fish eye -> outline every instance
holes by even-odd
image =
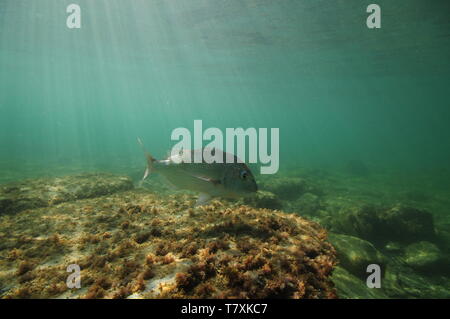
[[[248,176],[248,175],[247,171],[244,170],[240,172],[240,178],[244,180],[246,180]]]

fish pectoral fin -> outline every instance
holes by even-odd
[[[221,181],[219,180],[206,177],[200,176],[194,176],[199,179],[213,184],[213,185],[217,185],[221,183]]]
[[[175,186],[177,185],[175,185],[167,178],[163,175],[160,176],[160,177],[163,182],[169,189],[173,190],[177,190],[179,188]]]
[[[212,198],[212,196],[206,193],[201,193],[198,198],[196,202],[195,207],[204,205],[208,203]]]

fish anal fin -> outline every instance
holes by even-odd
[[[212,196],[206,193],[201,193],[198,198],[196,202],[195,207],[204,205],[208,203],[212,198]]]

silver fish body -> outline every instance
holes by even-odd
[[[195,163],[194,159],[196,155],[203,155],[204,149],[186,150],[175,155],[170,156],[164,160],[157,160],[147,153],[148,166],[144,179],[152,172],[160,173],[168,182],[177,188],[189,190],[202,193],[197,204],[203,204],[213,197],[236,198],[253,194],[257,191],[257,185],[254,177],[251,171],[246,164],[241,161],[234,155],[215,149],[211,151],[215,156],[222,159],[220,162],[207,163],[201,156],[202,160],[200,163]]]

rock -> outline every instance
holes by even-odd
[[[436,229],[436,233],[440,247],[448,254],[450,254],[450,224],[446,224],[442,225],[437,225]]]
[[[311,193],[306,193],[301,196],[301,197],[297,199],[293,205],[298,212],[302,215],[304,214],[308,215],[312,215],[313,214],[318,210],[320,209],[320,201],[318,196]]]
[[[399,253],[403,250],[403,246],[400,243],[396,242],[391,242],[393,241],[389,242],[385,245],[384,250],[388,251],[386,252],[394,253],[398,254]]]
[[[432,195],[422,190],[416,190],[418,189],[414,190],[411,190],[404,193],[404,195],[403,195],[406,200],[409,200],[417,202],[428,202],[432,199]]]
[[[260,190],[253,196],[244,198],[244,203],[245,203],[254,207],[261,208],[277,209],[281,209],[282,208],[282,204],[278,197],[274,194],[270,192],[266,191],[262,191]]]
[[[404,254],[404,259],[406,263],[413,268],[420,271],[430,273],[440,272],[444,270],[448,270],[450,267],[450,265],[446,265],[445,258],[441,251],[437,246],[432,243],[424,241],[422,241],[410,245],[406,247]]]
[[[140,188],[94,198],[66,202],[56,205],[0,216],[0,233],[4,247],[0,261],[0,281],[4,287],[12,286],[1,298],[29,297],[34,298],[288,298],[336,298],[336,292],[330,277],[336,262],[336,251],[326,239],[326,230],[316,223],[292,214],[274,210],[256,208],[229,201],[212,200],[208,205],[193,207],[197,197],[183,192],[163,197]],[[82,289],[67,289],[65,276],[67,265],[79,264],[82,270]],[[32,262],[32,266],[26,273],[18,274],[24,260]]]
[[[376,229],[380,231],[379,236],[385,238],[389,238],[390,240],[408,243],[414,242],[418,240],[435,240],[435,233],[432,214],[424,210],[420,210],[412,207],[396,206],[390,209],[382,211],[378,214],[380,229]],[[372,236],[377,237],[374,233]]]
[[[378,288],[368,288],[364,280],[359,279],[343,268],[344,267],[337,266],[334,270],[331,279],[334,283],[336,287],[338,296],[339,298],[348,299],[384,299],[389,297],[380,289]]]
[[[337,252],[338,261],[341,266],[357,277],[364,280],[368,277],[367,266],[371,264],[378,264],[384,273],[385,258],[371,243],[356,237],[332,233],[329,236],[329,240],[335,248]]]
[[[391,258],[385,257],[385,263],[383,269],[385,269],[380,288],[368,288],[366,284],[367,274],[362,278],[357,278],[341,266],[337,266],[333,272],[332,279],[335,284],[339,298],[450,298],[450,287],[447,286],[448,278],[441,276],[442,277],[427,276],[416,271],[406,265],[403,259],[397,257]]]
[[[352,209],[345,208],[337,213],[334,219],[330,220],[329,227],[332,231],[357,237],[372,241],[378,237],[378,232],[382,227],[378,216],[381,210],[380,208],[369,205],[364,205],[366,206],[351,208]]]
[[[368,205],[349,211],[339,212],[339,216],[335,218],[329,226],[332,231],[362,238],[373,243],[378,247],[384,247],[388,242],[392,241],[406,244],[414,242],[418,240],[426,240],[435,241],[435,235],[433,218],[430,212],[410,207],[398,206],[388,209],[375,206]]]
[[[266,190],[275,194],[281,199],[286,200],[290,200],[295,199],[302,195],[305,191],[306,187],[306,182],[302,178],[294,177],[274,177],[262,182],[261,185],[261,189]]]
[[[403,259],[399,258],[392,258],[387,265],[385,275],[381,283],[381,290],[391,298],[450,298],[450,288],[448,284],[448,277],[438,276],[435,274],[419,272],[406,265]]]
[[[43,178],[5,184],[0,186],[0,214],[5,213],[15,213],[27,209],[50,206],[61,203],[86,198],[91,198],[116,192],[128,190],[133,188],[133,184],[130,178],[111,174],[101,173],[97,174],[84,174],[53,178]]]

